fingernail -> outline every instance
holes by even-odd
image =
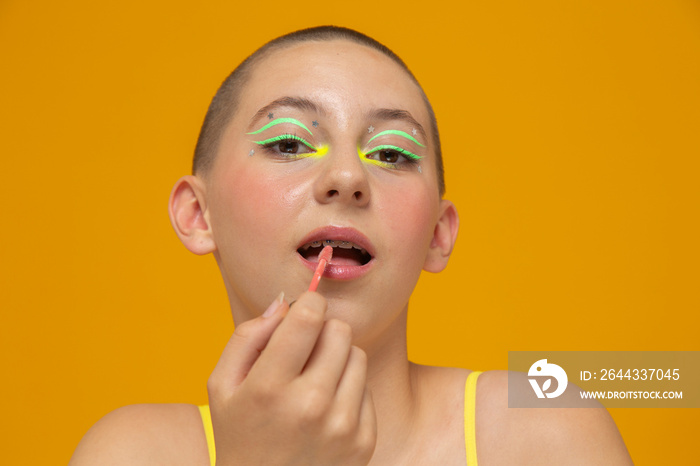
[[[275,314],[275,313],[282,305],[284,298],[284,292],[281,292],[278,296],[265,311],[261,316],[265,318],[270,317]]]

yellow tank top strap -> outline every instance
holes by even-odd
[[[198,406],[202,421],[206,438],[207,445],[209,454],[210,464],[211,466],[215,466],[216,460],[216,456],[214,438],[213,429],[210,410],[208,405],[204,405],[202,406]]]
[[[478,376],[483,372],[480,371],[472,371],[467,377],[465,385],[464,412],[464,425],[467,466],[478,466],[476,447],[476,392]]]

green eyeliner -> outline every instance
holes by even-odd
[[[286,123],[290,123],[298,126],[305,130],[312,135],[314,134],[302,123],[300,121],[293,118],[277,118],[256,131],[252,132],[246,133],[248,135],[252,135],[260,133],[275,125]]]
[[[368,144],[369,143],[376,138],[384,135],[391,134],[400,136],[410,140],[416,144],[421,147],[426,147],[414,138],[414,137],[403,131],[397,130],[386,130],[377,134],[368,140]]]
[[[397,146],[391,145],[381,145],[373,148],[369,151],[364,154],[369,155],[374,153],[378,151],[389,149],[389,150],[393,150],[401,154],[414,160],[418,160],[422,158],[422,156],[419,156],[407,150]]]
[[[252,141],[257,144],[265,146],[276,142],[292,140],[298,141],[306,146],[310,149],[315,151],[319,150],[317,148],[299,136],[286,134],[287,135],[282,135],[274,137],[261,141]]]

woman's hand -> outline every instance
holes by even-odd
[[[372,456],[376,440],[376,418],[371,396],[366,386],[366,354],[360,349],[351,345],[351,330],[348,324],[334,319],[325,321],[326,301],[319,293],[306,292],[289,308],[285,303],[276,300],[267,311],[268,316],[256,318],[237,326],[208,382],[209,399],[215,437],[217,465],[366,465]]]

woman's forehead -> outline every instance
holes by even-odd
[[[316,111],[327,116],[337,116],[351,112],[355,116],[367,116],[379,109],[404,110],[427,126],[427,114],[420,88],[403,68],[389,57],[377,50],[345,40],[334,40],[321,42],[305,42],[269,51],[255,63],[250,76],[240,95],[239,108],[241,117],[248,119],[280,101],[290,97],[310,104],[296,106],[301,110]]]

